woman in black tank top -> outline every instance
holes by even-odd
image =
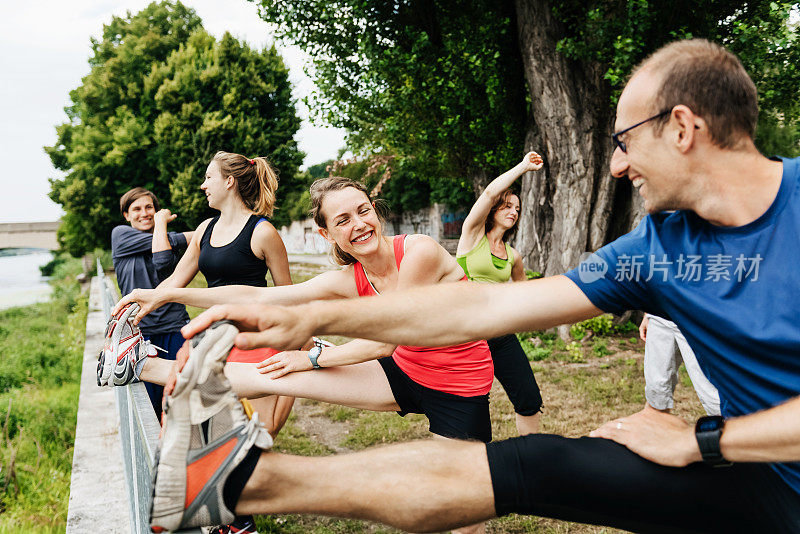
[[[208,224],[200,241],[199,268],[206,278],[208,287],[215,287],[227,285],[245,285],[261,287],[267,287],[266,276],[268,270],[267,263],[253,252],[251,244],[253,237],[254,231],[259,224],[267,221],[258,215],[252,214],[236,238],[227,244],[218,247],[211,245],[210,240],[215,226],[221,217],[214,217]]]
[[[208,166],[201,188],[205,194],[210,207],[220,211],[220,215],[205,221],[198,226],[188,247],[173,274],[152,291],[156,293],[165,289],[187,286],[199,271],[205,276],[209,287],[229,285],[267,286],[266,275],[269,269],[275,285],[291,285],[291,281],[286,250],[278,231],[263,217],[272,215],[278,178],[264,157],[250,159],[238,154],[218,152]],[[249,401],[274,438],[283,426],[292,409],[294,396],[270,396]],[[260,362],[278,352],[269,348],[245,351],[234,348],[227,360],[251,363]],[[238,530],[255,531],[251,516],[236,518],[234,525]]]

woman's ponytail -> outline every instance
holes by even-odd
[[[239,154],[220,151],[214,155],[213,160],[219,164],[223,177],[233,176],[237,184],[237,190],[242,200],[248,209],[261,216],[272,217],[276,200],[276,192],[278,185],[278,179],[276,173],[265,157],[248,158]]]

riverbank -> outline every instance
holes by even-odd
[[[87,302],[75,277],[82,271],[80,260],[66,260],[54,271],[52,297],[48,302],[0,310],[0,463],[0,532],[61,532],[65,529],[74,438]]]

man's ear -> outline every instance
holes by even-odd
[[[684,105],[678,105],[673,108],[671,115],[671,120],[674,130],[672,134],[674,140],[677,148],[683,153],[688,152],[696,143],[699,137],[708,134],[708,126],[704,119],[696,114],[688,107]]]
[[[327,229],[323,228],[318,228],[317,230],[320,235],[327,241],[332,244],[334,244],[334,240],[330,237],[328,232]]]
[[[126,211],[122,213],[122,214],[125,220],[130,223],[131,221],[130,217],[127,211]]]

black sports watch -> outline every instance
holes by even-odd
[[[322,351],[322,345],[315,343],[313,347],[308,351],[308,357],[312,365],[312,369],[319,369],[322,367],[318,363],[318,358]]]
[[[715,416],[705,416],[698,419],[695,426],[695,434],[704,464],[716,467],[723,467],[732,465],[732,463],[726,460],[721,453],[720,440],[726,419],[716,414]]]

